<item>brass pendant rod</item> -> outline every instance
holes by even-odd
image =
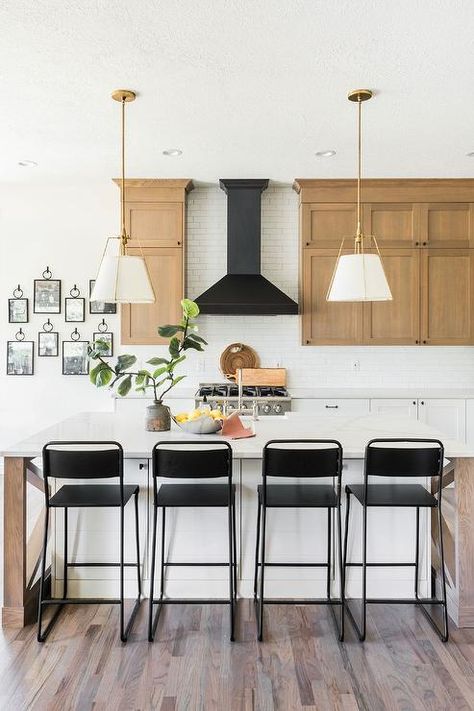
[[[125,224],[125,98],[123,95],[121,102],[121,181],[121,253],[125,254],[127,239]]]

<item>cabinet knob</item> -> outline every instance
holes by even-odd
[[[414,399],[412,404],[415,405],[416,405],[416,401]]]
[[[310,243],[308,242],[306,242],[306,246],[310,246]]]
[[[416,340],[415,343],[418,344],[419,344],[419,340]]]
[[[178,243],[176,244],[181,245],[181,242],[179,241],[176,242]]]
[[[427,244],[427,243],[425,240],[422,244],[422,246],[426,246]]]
[[[326,404],[325,407],[327,409],[338,409],[339,406],[337,405],[330,405]]]
[[[419,246],[420,243],[417,241],[415,242],[415,246]]]
[[[425,340],[423,340],[423,344],[426,344],[428,342]]]
[[[422,400],[420,404],[423,405],[426,403]]]

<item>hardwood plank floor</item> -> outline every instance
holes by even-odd
[[[266,613],[266,642],[256,642],[253,606],[249,600],[240,601],[236,644],[228,641],[228,609],[222,606],[170,606],[163,611],[153,645],[146,641],[146,603],[142,607],[133,634],[125,647],[120,642],[117,631],[118,607],[86,606],[66,609],[45,645],[37,644],[34,628],[2,631],[0,645],[0,706],[1,710],[69,711],[256,711],[437,711],[474,709],[474,630],[451,630],[450,642],[443,646],[419,610],[405,606],[369,606],[367,642],[361,646],[348,625],[345,644],[337,642],[329,609],[316,606],[268,606]]]

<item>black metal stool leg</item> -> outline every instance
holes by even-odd
[[[64,548],[63,571],[63,599],[67,599],[68,581],[68,509],[66,506],[64,509]]]
[[[234,497],[232,508],[232,523],[233,545],[233,560],[234,582],[234,600],[236,603],[237,597],[237,570],[238,566],[237,561],[237,547],[236,524],[236,514],[235,499]]]
[[[45,607],[44,598],[44,589],[46,569],[47,546],[49,522],[49,508],[47,505],[45,512],[45,520],[42,558],[40,582],[38,616],[38,623],[37,638],[38,642],[44,642],[49,634],[64,606],[59,600],[58,606],[44,631],[42,631],[42,625],[43,607]],[[67,537],[67,525],[64,532]],[[64,596],[67,591],[67,587],[66,586]],[[63,579],[66,583],[67,578]],[[67,549],[65,553],[67,556]]]
[[[135,525],[136,543],[137,565],[137,576],[138,596],[140,600],[142,592],[141,573],[140,567],[141,567],[140,555],[139,534],[139,522],[138,499],[138,491],[135,495]]]
[[[419,528],[420,512],[419,507],[416,507],[416,534],[415,557],[415,579],[414,583],[415,591],[415,597],[417,598],[419,597],[418,592],[419,570]]]
[[[120,636],[123,643],[127,642],[129,634],[139,608],[141,600],[141,583],[139,565],[140,561],[139,544],[138,517],[138,493],[135,496],[135,512],[136,516],[135,520],[137,556],[137,569],[138,591],[138,596],[135,601],[134,605],[125,628],[124,613],[125,602],[124,597],[124,571],[125,567],[124,558],[124,507],[120,506]]]
[[[122,504],[120,507],[120,637],[122,642],[126,642],[126,639],[124,625],[124,508]]]
[[[160,587],[158,600],[150,599],[151,613],[153,616],[153,605],[157,605],[157,610],[154,618],[152,622],[151,635],[149,635],[149,640],[153,641],[162,608],[162,602],[164,594],[165,576],[165,551],[166,529],[166,507],[162,507],[161,547],[160,548],[161,552],[160,563]],[[157,507],[155,507],[154,538],[155,546],[156,548],[156,525]],[[154,571],[154,563],[153,565],[153,573]]]
[[[363,517],[362,566],[362,624],[360,627],[355,619],[346,597],[345,584],[346,586],[347,560],[348,534],[350,515],[350,493],[346,490],[346,511],[345,524],[344,547],[343,563],[344,573],[344,606],[350,621],[357,634],[359,641],[364,641],[365,637],[366,611],[366,544],[367,522],[367,507],[363,505]]]
[[[264,604],[264,583],[265,561],[265,545],[266,523],[266,506],[262,503],[262,524],[261,547],[260,574],[260,596],[258,610],[258,640],[263,642],[263,626]]]
[[[331,517],[331,510],[329,507],[327,510],[327,570],[326,593],[327,599],[329,600],[331,596],[331,555],[332,543],[331,538],[332,534]]]
[[[255,560],[254,581],[254,600],[257,601],[258,581],[259,555],[260,534],[261,512],[261,504],[259,500],[258,503],[257,523],[256,532]]]
[[[156,560],[156,546],[157,524],[157,514],[158,508],[154,503],[153,505],[154,510],[153,519],[153,529],[152,540],[150,580],[149,603],[148,630],[148,639],[151,643],[154,637],[153,620],[154,589],[155,566]]]
[[[438,504],[438,543],[440,564],[441,582],[441,600],[436,602],[441,605],[443,620],[441,629],[432,616],[426,609],[424,601],[417,597],[418,605],[432,626],[439,636],[442,642],[447,642],[449,637],[448,619],[447,608],[446,579],[444,556],[444,549],[442,525],[441,508]]]
[[[340,501],[337,507],[337,556],[340,585],[340,599],[341,601],[340,608],[339,642],[344,640],[345,601],[344,578],[342,556],[342,532],[341,509]]]
[[[235,570],[234,561],[233,522],[233,506],[231,501],[228,508],[228,534],[229,556],[229,602],[230,624],[230,640],[234,641],[234,595]]]

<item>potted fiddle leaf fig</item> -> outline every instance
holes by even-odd
[[[170,429],[171,419],[169,407],[162,402],[164,398],[170,390],[187,376],[175,374],[175,368],[186,359],[185,352],[190,349],[203,351],[207,342],[196,333],[198,327],[194,322],[200,312],[196,303],[185,298],[181,301],[182,311],[182,318],[179,324],[158,326],[158,335],[169,339],[169,357],[154,357],[146,362],[152,368],[146,369],[132,370],[138,358],[130,353],[118,356],[114,365],[103,359],[111,345],[99,339],[88,349],[90,359],[98,363],[90,370],[90,380],[97,387],[108,387],[115,390],[120,397],[126,396],[132,388],[144,394],[151,390],[153,397],[153,403],[147,407],[146,422],[146,429],[150,431],[165,431]]]

